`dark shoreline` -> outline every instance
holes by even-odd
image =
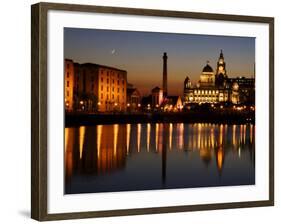
[[[165,113],[143,113],[113,114],[101,114],[69,113],[65,114],[65,127],[78,126],[88,126],[102,124],[124,124],[131,123],[129,124],[144,123],[204,123],[227,124],[238,124],[255,123],[255,111],[249,111],[243,112],[239,111],[235,112],[217,112],[209,111],[199,112],[193,111],[191,112]]]

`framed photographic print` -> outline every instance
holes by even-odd
[[[32,218],[42,221],[64,219],[130,215],[263,206],[272,206],[274,202],[274,19],[269,17],[259,17],[171,11],[47,3],[32,4],[32,200]]]

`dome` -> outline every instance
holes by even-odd
[[[213,71],[212,67],[208,64],[204,67],[202,72],[213,72]]]

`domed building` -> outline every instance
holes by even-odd
[[[197,85],[193,87],[190,80],[187,76],[184,82],[184,104],[197,103],[213,103],[211,104],[226,102],[230,102],[234,104],[243,103],[240,99],[241,92],[244,93],[245,89],[249,92],[254,92],[254,78],[228,78],[226,71],[226,64],[224,60],[222,49],[217,62],[216,74],[213,69],[209,64],[209,62],[204,66]],[[246,97],[246,101],[250,98],[251,103],[254,93],[248,93],[250,97]]]
[[[215,85],[215,77],[214,72],[212,68],[209,64],[209,61],[207,61],[207,63],[205,67],[204,67],[200,76],[200,78],[199,83],[201,87],[210,87]]]

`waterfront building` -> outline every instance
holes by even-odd
[[[193,86],[188,76],[186,78],[184,82],[184,104],[196,103],[197,104],[205,103],[209,103],[213,104],[230,102],[234,104],[239,104],[247,102],[250,104],[254,104],[255,86],[254,88],[255,82],[254,78],[228,78],[226,70],[226,64],[224,58],[222,50],[218,59],[216,71],[215,73],[213,69],[209,64],[209,61],[203,69],[199,80],[197,85]]]
[[[137,111],[140,109],[141,98],[141,95],[137,88],[130,84],[130,86],[128,83],[127,88],[127,111],[132,111],[130,112]]]
[[[65,110],[69,112],[73,111],[74,97],[74,65],[72,60],[70,60],[66,59],[64,63],[65,74],[64,81],[64,86],[65,86],[64,90],[64,94]]]
[[[73,63],[74,71],[73,79],[74,83],[73,88],[73,109],[77,111],[82,111],[93,112],[97,111],[101,112],[126,111],[127,105],[127,71],[103,65],[88,63],[81,64],[77,63]],[[64,71],[66,72],[65,76],[67,76],[67,70]],[[69,61],[67,58],[65,61]]]
[[[156,87],[154,88],[153,88],[151,92],[152,94],[152,106],[153,108],[157,108],[161,106],[160,105],[162,104],[164,98],[163,96],[164,92],[163,94],[163,89],[159,88],[160,87]]]
[[[181,111],[183,107],[183,103],[181,97],[179,96],[167,96],[164,100],[161,106],[161,109],[162,107],[164,111],[171,112],[176,112]]]

